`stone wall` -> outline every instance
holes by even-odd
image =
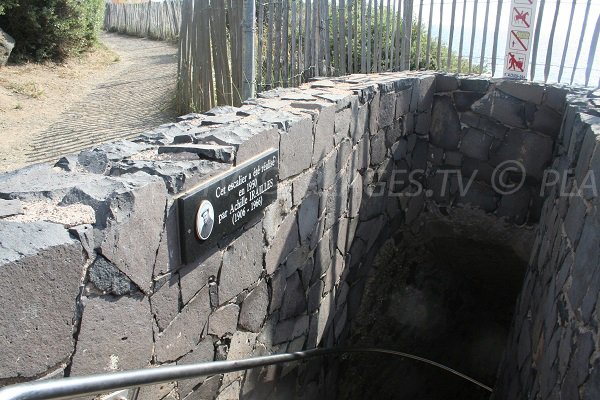
[[[156,366],[238,358],[344,343],[361,300],[372,257],[383,241],[402,227],[417,223],[457,232],[465,231],[507,244],[523,257],[531,249],[530,237],[541,211],[540,187],[544,169],[551,163],[567,90],[555,87],[443,75],[389,73],[315,81],[300,88],[271,90],[239,108],[225,107],[180,117],[177,123],[164,125],[131,141],[116,142],[61,159],[55,166],[38,165],[0,176],[0,309],[2,353],[0,357],[0,381],[2,385],[45,377],[61,377]],[[179,258],[175,196],[271,147],[280,149],[278,200],[234,237],[227,238],[197,262],[183,266]],[[336,362],[319,360],[308,363],[250,371],[145,388],[143,399],[270,398],[313,398],[336,393]],[[494,189],[494,171],[506,171],[507,182],[525,182],[517,193],[504,194]],[[517,160],[526,167],[525,177],[503,165],[506,160]]]
[[[596,91],[587,96],[569,96],[558,144],[554,151],[555,158],[547,179],[555,183],[546,190],[547,199],[543,208],[522,291],[517,304],[513,325],[503,365],[500,369],[495,399],[531,398],[554,399],[596,399],[600,397],[600,342],[598,329],[600,322],[600,303],[598,299],[600,291],[600,217],[598,213],[598,193],[600,150],[598,143],[600,132],[600,93]]]

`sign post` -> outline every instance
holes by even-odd
[[[504,77],[512,79],[526,79],[533,40],[535,15],[537,0],[512,0],[508,31],[508,36],[505,54],[504,67]]]

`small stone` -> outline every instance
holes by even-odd
[[[548,107],[542,106],[535,112],[531,126],[531,129],[546,134],[552,138],[556,139],[559,133],[562,122],[562,116],[557,112]]]
[[[514,127],[522,128],[526,128],[525,115],[525,109],[524,102],[497,90],[489,94],[488,94],[478,101],[472,106],[472,110],[479,113],[493,118],[504,124]]]
[[[235,148],[231,146],[213,145],[201,144],[180,144],[174,145],[162,146],[158,148],[158,154],[171,153],[177,153],[184,152],[196,154],[202,159],[211,160],[228,163],[233,163],[235,156]]]
[[[496,88],[507,94],[519,99],[539,105],[542,101],[544,94],[544,87],[543,85],[527,82],[519,82],[506,79],[508,80],[503,80],[496,84]]]
[[[243,301],[240,312],[239,319],[239,323],[241,327],[249,331],[258,333],[259,332],[267,314],[268,304],[269,306],[269,295],[267,286],[265,282],[261,280],[261,283],[249,293]]]
[[[396,119],[400,118],[405,115],[409,113],[410,109],[412,92],[412,89],[409,88],[399,92],[396,95],[396,102],[395,115]]]
[[[460,139],[461,127],[458,115],[449,97],[445,96],[436,96],[433,101],[433,105],[429,138],[433,145],[449,150],[457,150]]]
[[[546,92],[545,97],[543,103],[549,107],[560,113],[562,113],[565,106],[566,98],[567,92],[568,94],[568,89],[564,88],[557,87],[551,86],[546,86]]]
[[[263,269],[263,237],[261,224],[257,224],[245,232],[223,253],[223,261],[219,280],[219,300],[222,304],[230,300],[259,279]]]
[[[459,91],[455,91],[453,94],[454,103],[456,107],[457,111],[462,112],[469,111],[474,103],[482,97],[483,97],[484,93],[474,92]]]
[[[469,157],[483,161],[487,160],[492,141],[492,137],[486,135],[480,130],[473,128],[469,128],[461,141],[460,148],[460,152]]]
[[[209,338],[203,340],[189,353],[177,361],[177,365],[186,365],[211,362],[214,360],[214,355],[215,351],[213,341]],[[194,388],[205,381],[205,377],[197,377],[194,378],[177,381],[178,390],[182,398],[193,391]]]
[[[385,135],[383,130],[374,135],[371,138],[371,146],[370,144],[371,152],[371,165],[377,165],[384,161],[386,154],[387,150],[385,144]]]
[[[436,85],[436,79],[434,75],[429,76],[425,75],[426,76],[421,75],[417,81],[418,85],[413,84],[415,89],[413,92],[413,96],[416,96],[417,105],[416,107],[416,111],[421,112],[429,112],[431,108]],[[417,91],[416,85],[418,87]]]
[[[203,115],[198,113],[189,113],[184,115],[176,117],[176,122],[189,121],[195,120],[199,120],[203,118]]]
[[[272,340],[274,345],[290,341],[307,333],[309,325],[309,319],[308,315],[304,315],[297,318],[288,319],[280,322],[276,325],[273,334]]]
[[[257,335],[256,333],[236,331],[232,336],[228,354],[227,355],[227,361],[238,360],[250,357],[252,354],[256,341]],[[238,372],[228,373],[224,375],[223,382],[223,387],[239,377],[243,376],[244,371],[240,371]]]
[[[199,290],[208,284],[211,276],[217,276],[223,257],[221,252],[217,251],[205,257],[190,264],[183,266],[178,270],[180,279],[182,303],[187,304]]]
[[[508,133],[505,141],[496,152],[491,154],[490,161],[492,165],[498,165],[507,160],[519,162],[527,175],[539,180],[542,178],[544,169],[546,168],[552,157],[553,140],[547,136],[528,131],[517,129],[511,129]]]
[[[335,110],[335,106],[328,106],[330,107],[322,108],[317,117],[314,127],[314,142],[311,165],[314,165],[329,154],[334,147],[334,132]],[[310,141],[305,141],[300,144],[300,146],[306,146]]]
[[[219,114],[221,115],[208,116],[202,120],[201,125],[216,125],[227,124],[238,121],[243,117],[238,116],[235,114]]]
[[[209,316],[208,323],[208,333],[216,336],[220,338],[228,334],[233,334],[237,329],[238,316],[240,312],[240,307],[236,304],[228,304],[216,310]]]
[[[311,164],[313,136],[313,125],[310,118],[304,118],[291,124],[287,131],[281,132],[280,137],[280,179],[284,179],[291,176],[296,175],[308,168]]]
[[[317,187],[316,176],[312,173],[308,172],[299,176],[294,179],[292,185],[293,201],[293,205],[298,205],[302,203],[304,198],[317,191]]]
[[[32,200],[46,199],[50,198],[59,201],[76,186],[80,186],[88,184],[92,185],[96,185],[106,177],[93,174],[83,174],[66,172],[47,164],[35,164],[16,171],[4,173],[0,175],[0,197],[7,199],[20,199],[21,201]]]
[[[89,298],[84,301],[83,315],[75,353],[71,369],[71,376],[80,376],[96,373],[120,371],[143,368],[147,366],[152,358],[153,340],[150,307],[147,298],[136,298],[124,296],[116,300],[110,297]]]
[[[238,400],[240,396],[240,380],[231,381],[235,378],[226,379],[230,375],[235,375],[236,379],[243,373],[230,373],[224,375],[222,386],[225,389],[222,389],[216,398],[216,400]],[[228,385],[225,384],[228,383]]]
[[[308,94],[303,93],[290,90],[289,89],[286,93],[281,96],[281,99],[284,100],[307,101],[316,101],[316,98]]]
[[[226,115],[235,114],[240,110],[239,108],[227,105],[223,105],[225,106],[217,106],[212,108],[204,113],[204,115],[211,116]]]
[[[6,200],[0,199],[0,218],[15,215],[23,214],[23,210],[22,208],[21,201],[17,199],[13,200]]]
[[[309,288],[308,295],[307,309],[308,313],[312,313],[318,310],[322,298],[323,290],[325,285],[323,281],[319,279]]]
[[[298,224],[296,220],[296,214],[291,212],[284,220],[278,229],[270,248],[267,251],[265,259],[267,273],[272,274],[280,264],[284,262],[289,253],[299,244]]]
[[[77,155],[77,162],[79,166],[90,172],[98,174],[107,174],[114,163],[122,160],[127,157],[130,157],[151,147],[146,144],[137,143],[125,140],[106,143],[89,150],[84,150]]]
[[[205,379],[201,386],[195,389],[190,395],[185,398],[185,400],[215,400],[220,386],[221,385],[222,375],[215,375]]]
[[[69,232],[76,237],[81,243],[89,259],[94,256],[94,250],[95,246],[93,225],[89,224],[83,224],[70,228]]]
[[[488,88],[490,83],[489,79],[469,78],[461,78],[460,81],[460,89],[464,91],[480,92],[482,93],[486,92]]]
[[[442,165],[443,161],[444,153],[443,149],[438,148],[434,146],[429,146],[429,149],[427,155],[427,159],[434,165],[438,165],[436,166]]]
[[[333,306],[334,297],[332,292],[330,292],[322,299],[320,304],[318,316],[317,335],[316,342],[318,346],[319,343],[320,345],[326,331],[332,327],[333,323],[334,316],[334,312],[335,308]]]
[[[298,273],[294,273],[286,280],[286,289],[284,293],[283,302],[280,312],[280,319],[286,319],[293,317],[298,316],[306,312],[306,298],[302,282]]]
[[[178,275],[174,275],[172,276],[167,276],[155,285],[154,293],[150,298],[151,306],[155,319],[160,330],[164,330],[177,315],[179,311],[179,297],[180,293]]]
[[[155,340],[155,356],[157,361],[162,363],[175,361],[192,350],[200,340],[204,329],[211,311],[210,306],[208,292],[208,286],[205,286],[183,309],[171,323]]]
[[[458,87],[458,80],[456,75],[452,75],[448,74],[438,73],[435,80],[435,93],[444,92],[450,92],[455,91]]]
[[[512,194],[503,195],[500,200],[497,212],[498,217],[506,217],[509,221],[518,225],[521,225],[526,222],[529,206],[531,195],[529,188],[522,188]]]
[[[340,111],[335,114],[334,129],[336,136],[346,137],[349,135],[350,125],[352,117],[351,110],[349,107]]]
[[[77,169],[77,160],[78,156],[74,154],[72,154],[60,158],[54,165],[55,168],[59,168],[65,171],[70,172],[75,172]]]
[[[150,291],[155,260],[163,228],[167,198],[167,191],[164,183],[161,179],[143,174],[139,176],[146,180],[127,192],[118,194],[115,199],[110,201],[110,214],[104,234],[104,239],[100,245],[101,253],[132,280],[140,289],[146,293]],[[144,246],[139,245],[144,242]]]
[[[70,357],[74,349],[73,337],[75,309],[84,263],[81,244],[72,239],[63,226],[45,222],[19,223],[0,220],[0,301],[3,350],[0,354],[0,379],[35,377],[41,375]],[[52,338],[52,344],[48,346],[48,338]]]
[[[395,117],[395,107],[396,97],[395,93],[388,93],[381,95],[380,99],[379,112],[378,123],[379,121],[379,130],[392,124]]]
[[[569,238],[572,245],[576,248],[583,226],[587,208],[584,200],[579,196],[576,196],[569,198],[569,207],[566,215],[564,219],[564,228],[566,233]]]
[[[90,281],[94,286],[105,294],[111,294],[119,296],[127,294],[135,290],[135,287],[130,279],[108,260],[102,256],[98,256],[90,267],[89,272],[89,277]]]

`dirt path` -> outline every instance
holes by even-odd
[[[52,64],[11,66],[0,69],[0,172],[12,170],[32,163],[44,161],[55,161],[62,156],[94,145],[115,139],[133,137],[156,126],[174,120],[174,93],[176,78],[176,47],[169,43],[112,34],[101,33],[101,42],[107,47],[79,59],[70,61],[62,66]]]

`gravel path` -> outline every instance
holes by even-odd
[[[55,161],[64,155],[105,142],[117,139],[133,137],[159,125],[174,120],[175,116],[174,98],[175,94],[177,59],[177,47],[170,43],[108,33],[101,33],[101,40],[120,56],[120,60],[116,67],[108,78],[97,84],[91,92],[66,110],[55,123],[35,136],[27,156],[29,162]]]

